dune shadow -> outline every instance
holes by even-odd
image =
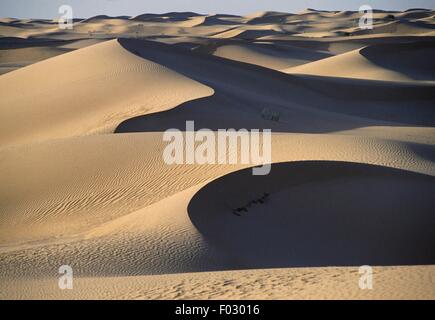
[[[229,268],[262,268],[379,265],[423,265],[435,263],[435,221],[433,192],[435,188],[435,177],[386,167],[358,163],[327,161],[299,161],[273,164],[271,172],[268,176],[253,176],[251,168],[237,171],[212,181],[196,193],[188,205],[188,213],[192,222],[206,240],[228,256],[232,264]]]
[[[249,130],[256,129],[262,130],[269,129],[275,132],[320,133],[333,132],[337,130],[346,130],[358,127],[358,122],[351,121],[345,122],[340,122],[331,117],[320,118],[317,114],[298,110],[293,110],[280,106],[265,107],[269,106],[261,101],[245,99],[241,96],[237,97],[216,92],[213,96],[196,99],[183,103],[169,110],[138,116],[124,120],[115,128],[114,133],[142,132],[161,132],[170,129],[186,130],[186,121],[194,121],[196,130],[206,128],[214,131],[231,128],[236,130],[245,129]],[[267,117],[267,113],[275,113],[279,115],[279,119],[274,120]],[[376,121],[373,125],[378,124]]]
[[[435,62],[432,58],[435,54],[435,41],[417,41],[392,44],[379,44],[366,47],[360,50],[360,54],[369,60],[369,61],[386,69],[394,71],[405,75],[412,79],[419,80],[435,80]]]
[[[213,88],[215,92],[213,96],[188,102],[167,111],[126,120],[114,132],[159,131],[180,127],[179,123],[194,119],[201,127],[213,129],[236,128],[268,128],[278,132],[323,133],[376,125],[389,126],[402,126],[406,125],[433,126],[435,122],[435,113],[432,107],[435,95],[432,85],[353,79],[339,79],[330,77],[291,75],[258,66],[201,53],[175,46],[151,41],[128,39],[118,39],[120,45],[135,55],[162,65]],[[279,123],[261,120],[261,116],[263,108],[268,108],[281,115]]]

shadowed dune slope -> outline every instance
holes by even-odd
[[[385,34],[391,34],[403,35],[416,34],[427,35],[434,31],[435,31],[435,26],[432,22],[431,24],[422,22],[423,21],[396,20],[398,21],[388,21],[383,23],[375,24],[372,29],[364,30],[353,29],[348,31],[352,31],[353,35],[362,35]]]
[[[371,125],[395,125],[402,123],[424,125],[433,125],[435,121],[435,113],[432,107],[435,96],[434,85],[409,82],[404,83],[355,79],[344,79],[321,76],[314,78],[303,75],[291,75],[256,66],[198,53],[169,45],[155,42],[126,39],[120,39],[120,43],[128,50],[144,58],[165,66],[214,89],[215,93],[213,96],[188,102],[172,110],[125,121],[117,127],[116,132],[153,131],[161,131],[171,128],[184,129],[186,120],[195,120],[197,128],[202,127],[213,129],[226,128],[270,128],[274,131],[289,132],[327,132]],[[280,113],[280,121],[270,121],[261,116],[264,109]]]
[[[435,178],[395,169],[354,163],[309,161],[273,164],[270,174],[265,176],[253,176],[251,171],[247,169],[229,174],[212,182],[204,187],[192,198],[188,208],[190,218],[206,240],[229,254],[246,267],[353,265],[371,264],[376,265],[435,264],[435,255],[432,249],[435,245],[435,222],[432,212],[435,202],[431,194],[435,186]]]
[[[290,73],[296,73],[329,76],[393,81],[428,80],[435,81],[435,64],[430,57],[435,55],[435,42],[414,42],[412,43],[384,44],[372,45],[339,55],[292,68],[283,71]]]
[[[312,50],[302,49],[296,47],[286,46],[280,46],[268,44],[250,44],[252,45],[234,43],[234,44],[229,43],[218,47],[213,53],[214,55],[229,59],[240,61],[278,70],[287,68],[329,57],[330,55],[325,53]]]

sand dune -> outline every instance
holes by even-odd
[[[0,78],[0,88],[2,117],[5,121],[1,128],[1,145],[5,145],[87,134],[94,132],[111,132],[119,122],[132,116],[160,111],[174,107],[185,101],[212,94],[213,90],[152,62],[141,59],[122,48],[117,41],[113,40],[50,59],[17,71],[6,74]],[[157,83],[156,79],[166,83],[166,89]],[[17,97],[14,88],[21,88],[21,94]],[[26,82],[34,82],[31,87],[25,85]],[[88,115],[83,118],[83,112]],[[107,95],[108,89],[112,94]]]
[[[413,9],[400,13],[394,15],[394,16],[401,19],[418,19],[427,18],[431,16],[433,16],[433,11],[426,9]]]
[[[160,155],[164,147],[160,132],[123,135],[82,137],[6,149],[2,153],[2,189],[1,240],[3,248],[1,269],[3,274],[18,276],[28,272],[41,276],[54,269],[60,261],[75,261],[75,273],[84,275],[97,274],[103,276],[106,271],[112,274],[146,274],[214,270],[222,268],[222,258],[213,260],[215,256],[225,257],[227,251],[219,252],[209,246],[209,242],[194,226],[188,215],[188,207],[190,200],[200,188],[209,181],[241,168],[241,165],[191,165],[167,166]],[[409,143],[388,142],[378,139],[336,135],[278,135],[273,138],[273,162],[279,162],[309,159],[347,161],[386,166],[431,175],[435,174],[432,162],[435,155],[431,147]],[[162,244],[162,235],[170,243],[177,244],[178,249],[168,251],[166,245]],[[103,246],[107,261],[103,265],[98,257]],[[26,180],[16,180],[17,175],[26,175]],[[227,267],[235,267],[232,261]],[[248,188],[245,197],[251,194]],[[47,184],[41,184],[42,178]],[[43,258],[48,254],[50,259]]]
[[[2,50],[0,52],[0,72],[1,74],[9,72],[20,68],[37,62],[43,60],[65,53],[71,51],[67,48],[47,47],[31,47],[29,48]],[[13,67],[16,65],[18,67]]]
[[[238,25],[243,22],[240,17],[235,16],[217,15],[209,15],[211,16],[207,16],[203,17],[203,22],[202,20],[200,24],[196,24],[195,26],[199,26],[200,25],[205,26],[226,25]]]
[[[327,132],[370,125],[381,125],[388,121],[422,125],[432,125],[435,120],[430,107],[434,102],[433,84],[406,83],[398,85],[380,81],[375,82],[359,80],[352,81],[321,77],[316,79],[299,76],[289,76],[282,73],[220,59],[212,56],[193,53],[189,51],[153,42],[143,42],[124,38],[121,43],[124,47],[144,58],[160,64],[214,88],[215,94],[207,98],[188,102],[164,114],[164,119],[160,113],[125,122],[119,132],[132,131],[160,131],[169,128],[184,128],[186,120],[195,120],[198,126],[216,130],[220,128],[271,128],[275,131],[294,132]],[[265,107],[280,112],[280,121],[276,122],[261,119],[261,112]],[[239,114],[239,117],[227,117],[228,114]],[[361,116],[372,120],[360,120]]]
[[[127,16],[113,17],[106,15],[98,15],[79,21],[82,23],[86,23],[101,22],[101,20],[117,20],[119,21],[114,21],[115,23],[120,21],[129,19],[130,17]]]
[[[246,16],[248,25],[249,24],[272,24],[281,23],[285,21],[287,17],[292,16],[292,14],[281,12],[267,11],[263,11]]]
[[[306,9],[298,14],[269,11],[243,16],[181,12],[114,17],[102,15],[74,20],[73,30],[60,30],[55,20],[0,18],[0,71],[6,73],[0,76],[0,298],[135,299],[286,299],[293,298],[384,299],[388,298],[433,299],[434,255],[433,191],[435,187],[435,118],[433,10],[419,9],[397,12],[374,10],[374,30],[359,30],[359,12]],[[251,176],[251,164],[165,164],[162,155],[166,145],[161,134],[170,127],[185,131],[186,120],[195,120],[195,129],[272,129],[272,170],[268,176]],[[375,272],[375,290],[359,290],[358,265],[373,264]],[[74,268],[74,290],[57,290],[58,268],[66,263]]]
[[[351,32],[355,35],[368,34],[386,34],[384,33],[393,34],[402,34],[400,35],[409,34],[424,34],[429,33],[434,31],[434,26],[431,24],[427,24],[422,22],[416,21],[391,21],[393,22],[388,22],[376,25],[374,27],[372,30],[360,30]]]
[[[353,51],[293,68],[285,70],[284,72],[353,78],[393,81],[426,80],[435,80],[435,66],[430,59],[426,59],[435,53],[435,46],[433,43],[415,42],[413,43],[387,44],[380,44],[368,46],[362,49],[358,49]]]
[[[258,65],[277,70],[280,70],[314,61],[328,57],[329,55],[321,52],[313,51],[287,46],[279,46],[268,44],[243,45],[237,44],[229,44],[220,46],[215,50],[213,54],[221,57],[239,61]]]
[[[103,39],[90,39],[67,41],[37,40],[32,43],[32,40],[28,41],[22,38],[12,37],[7,38],[0,38],[0,46],[3,50],[0,50],[0,74],[4,74],[49,58],[81,48],[99,43],[106,40]]]
[[[241,28],[234,28],[230,30],[226,30],[215,35],[212,36],[215,38],[226,39],[231,38],[248,40],[252,40],[259,39],[266,36],[278,35],[283,33],[279,30],[275,30],[269,27],[264,27],[262,28],[247,28],[249,29]]]
[[[105,39],[85,39],[83,40],[76,40],[60,46],[60,48],[70,49],[77,50],[75,49],[79,49],[92,45],[97,44],[101,42],[105,41]]]
[[[435,181],[433,177],[412,175],[403,171],[391,170],[386,168],[349,163],[312,161],[274,164],[268,176],[253,176],[248,169],[217,179],[200,190],[189,203],[188,211],[192,222],[209,242],[228,254],[244,267],[264,268],[269,267],[352,265],[406,265],[417,261],[422,264],[435,264],[435,256],[426,249],[435,245],[432,231],[435,226],[431,222],[433,202],[431,196]],[[413,221],[408,217],[415,207],[419,207],[419,211],[413,214]]]

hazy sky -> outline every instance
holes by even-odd
[[[244,14],[268,10],[291,12],[299,12],[306,8],[333,10],[357,10],[362,4],[367,4],[377,9],[404,10],[410,8],[422,7],[433,9],[435,5],[435,0],[339,0],[309,0],[305,1],[291,0],[264,0],[258,1],[238,0],[118,0],[0,0],[0,17],[35,18],[53,18],[58,17],[58,8],[63,4],[72,5],[74,17],[85,18],[99,14],[104,14],[113,16],[120,15],[137,15],[141,13],[161,13],[173,11],[192,11],[200,13],[221,13]]]

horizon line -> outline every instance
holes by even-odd
[[[259,11],[255,11],[250,13],[244,14],[239,14],[222,12],[214,13],[201,13],[189,10],[185,11],[179,11],[155,12],[145,12],[135,15],[128,15],[124,14],[116,15],[111,15],[103,13],[86,17],[78,17],[73,20],[83,20],[92,18],[100,16],[106,16],[110,18],[121,18],[126,17],[131,18],[146,14],[156,15],[160,15],[190,13],[196,14],[201,16],[224,15],[228,15],[235,16],[244,17],[258,13],[272,13],[293,14],[295,15],[302,14],[306,11],[311,10],[317,12],[360,12],[357,10],[332,10],[320,9],[306,8],[299,12],[290,12],[270,10]],[[400,10],[373,8],[373,13],[386,12],[393,13],[397,13],[418,10],[434,11],[435,9],[427,8],[409,8],[404,10]],[[54,20],[56,17],[49,18],[45,17],[32,17],[4,16],[0,18],[1,19],[9,18],[13,19]]]

